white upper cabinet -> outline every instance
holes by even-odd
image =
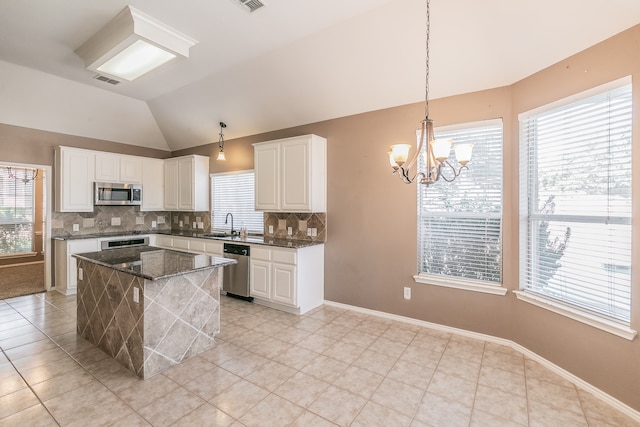
[[[152,158],[142,158],[142,189],[143,187],[141,211],[160,211],[164,210],[164,160]]]
[[[56,147],[54,151],[55,155],[55,185],[56,189],[55,208],[57,212],[92,212],[94,208],[93,197],[94,167],[94,151],[67,147]]]
[[[100,182],[111,182],[134,183],[138,184],[142,182],[142,157],[129,156],[110,153],[96,152],[95,157],[95,181]]]
[[[166,210],[191,211],[209,211],[209,156],[190,155],[165,160],[164,169],[164,205]]]
[[[256,210],[263,211],[308,212],[326,212],[326,139],[315,135],[306,135],[296,137],[254,144],[255,194],[255,200]]]

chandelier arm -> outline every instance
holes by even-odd
[[[415,163],[419,157],[422,150],[423,145],[424,145],[426,129],[426,121],[429,119],[425,119],[425,120],[421,122],[421,130],[420,141],[418,145],[417,150],[412,158],[407,165],[403,165],[403,168],[410,169]]]
[[[455,167],[447,160],[445,160],[444,163],[451,168],[454,176],[449,179],[443,174],[439,171],[439,175],[448,183],[453,182],[456,178],[460,176],[463,169],[467,169],[469,168],[465,165],[462,166],[456,171]]]

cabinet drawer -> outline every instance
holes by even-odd
[[[192,251],[197,252],[204,253],[205,251],[206,242],[204,240],[192,239],[189,243],[189,250]]]
[[[272,261],[274,262],[287,264],[291,264],[296,265],[296,251],[277,250],[273,249],[272,252]]]
[[[177,238],[173,237],[173,248],[187,250],[189,249],[189,239]]]
[[[271,260],[271,250],[260,247],[255,246],[251,246],[251,251],[250,255],[252,259],[262,260],[269,261]]]

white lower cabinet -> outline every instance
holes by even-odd
[[[78,276],[76,259],[71,254],[90,252],[94,252],[99,250],[99,243],[98,239],[80,239],[78,240],[55,240],[54,246],[55,250],[55,286],[57,291],[66,295],[76,294],[77,290],[77,280]]]
[[[250,293],[255,302],[275,308],[298,314],[302,314],[322,304],[324,300],[324,245],[318,245],[297,249],[277,248],[258,245],[251,245],[250,262]]]

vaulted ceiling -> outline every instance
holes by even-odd
[[[106,91],[145,103],[170,151],[217,141],[220,120],[228,124],[225,135],[229,139],[423,100],[425,71],[425,0],[265,0],[268,5],[249,15],[232,0],[120,0],[98,1],[58,0],[0,0],[0,60],[35,70],[91,87],[93,92]],[[540,0],[533,2],[506,0],[431,0],[430,97],[435,98],[511,84],[640,22],[640,2],[636,0]],[[74,51],[128,4],[199,41],[188,59],[178,59],[135,81],[111,85],[95,80]]]

